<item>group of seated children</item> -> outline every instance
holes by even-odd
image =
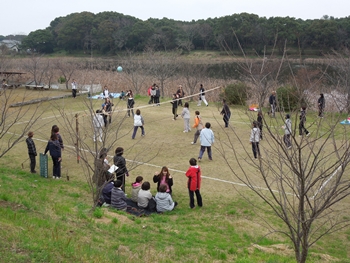
[[[167,191],[169,187],[165,184],[160,184],[159,189],[155,197],[153,197],[150,191],[150,183],[146,181],[143,182],[143,176],[138,176],[135,181],[132,185],[132,194],[130,199],[126,197],[126,196],[122,189],[122,181],[120,180],[110,182],[106,184],[102,191],[102,196],[106,204],[112,207],[123,211],[127,211],[128,207],[136,207],[136,206],[149,212],[164,212],[173,210],[178,203],[172,200],[171,194]]]

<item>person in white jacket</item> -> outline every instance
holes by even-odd
[[[259,130],[257,121],[254,121],[252,125],[252,128],[250,136],[250,144],[252,145],[252,149],[255,160],[256,159],[261,156],[259,147],[260,135],[260,128]]]
[[[182,111],[181,116],[184,120],[184,131],[182,132],[186,133],[190,131],[191,131],[190,124],[190,117],[189,104],[187,101],[184,105],[184,107]]]
[[[211,146],[214,142],[214,134],[212,130],[210,129],[211,125],[208,121],[205,125],[205,128],[201,130],[200,137],[201,146],[199,154],[198,161],[201,161],[203,155],[205,151],[205,149],[207,149],[208,157],[211,162],[212,160],[212,155]]]
[[[159,188],[159,193],[158,191],[155,197],[156,204],[156,208],[157,212],[164,212],[173,210],[177,205],[177,202],[174,202],[170,194],[166,192],[167,188],[167,185],[163,184],[161,184]]]
[[[141,117],[141,112],[138,108],[136,111],[136,114],[134,116],[134,130],[132,135],[132,139],[134,139],[136,135],[136,133],[139,127],[141,128],[142,136],[146,135],[145,134],[144,127],[143,128],[144,124],[144,120],[142,116]]]
[[[103,130],[104,120],[101,114],[103,113],[99,110],[96,110],[96,113],[94,117],[93,117],[94,135],[94,139],[93,137],[94,142],[98,139],[101,143],[102,141]]]

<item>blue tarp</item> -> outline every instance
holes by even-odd
[[[94,99],[104,99],[104,96],[102,92],[101,94],[92,96],[89,98]],[[112,98],[118,98],[120,97],[120,93],[109,93],[109,96]]]
[[[350,125],[350,120],[346,119],[348,120],[343,120],[343,121],[339,123],[345,125]]]

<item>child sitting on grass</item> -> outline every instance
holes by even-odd
[[[114,188],[112,189],[111,200],[111,207],[115,208],[119,210],[126,211],[127,209],[127,199],[125,194],[121,188],[122,186],[122,182],[121,180],[117,180],[114,184]]]
[[[155,212],[156,208],[156,204],[150,191],[150,183],[147,181],[143,183],[141,189],[138,194],[138,207],[149,210],[149,211],[154,212]]]
[[[166,192],[167,190],[167,185],[163,184],[162,183],[159,187],[159,191],[156,195],[155,197],[156,205],[157,212],[162,212],[171,211],[177,206],[177,202],[174,202],[170,194]]]
[[[142,176],[138,176],[137,175],[136,180],[133,184],[132,182],[132,187],[131,200],[136,203],[138,202],[138,195],[142,185],[143,178]]]

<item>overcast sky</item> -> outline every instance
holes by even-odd
[[[48,27],[51,21],[58,17],[65,16],[72,13],[87,11],[94,13],[109,11],[113,11],[145,20],[149,18],[161,18],[165,17],[170,19],[186,21],[219,17],[245,12],[258,15],[261,17],[286,17],[286,16],[304,19],[316,19],[321,18],[325,15],[332,16],[337,18],[350,16],[350,0],[295,0],[291,1],[281,0],[186,0],[128,0],[124,1],[116,0],[61,0],[57,1],[43,0],[18,0],[16,1],[2,1],[1,5],[0,26],[0,35],[19,34],[28,34],[32,31]]]

